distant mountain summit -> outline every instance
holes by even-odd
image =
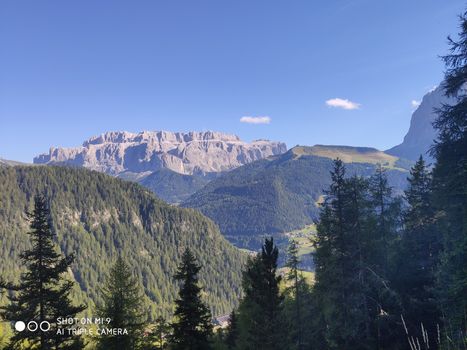
[[[428,153],[430,148],[437,136],[437,134],[432,125],[437,116],[436,109],[441,107],[444,104],[448,104],[453,102],[453,100],[448,98],[444,95],[444,91],[441,85],[426,94],[423,98],[421,103],[417,109],[413,112],[409,129],[402,143],[386,151],[386,153],[411,160],[417,160],[421,153],[424,158],[431,160],[432,159]]]
[[[91,138],[83,143],[81,147],[70,148],[52,147],[47,154],[42,154],[34,158],[34,164],[63,165],[83,167],[112,175],[128,180],[135,181],[150,189],[161,198],[172,203],[179,203],[201,188],[212,179],[221,173],[255,161],[286,152],[287,148],[285,143],[265,140],[257,140],[250,143],[245,142],[235,135],[212,131],[183,133],[179,132],[157,131],[144,131],[139,133],[121,132],[108,132]]]
[[[139,133],[121,132],[108,132],[85,141],[81,147],[71,148],[52,147],[48,153],[34,158],[34,164],[66,164],[84,167],[113,175],[119,175],[126,172],[147,174],[165,168],[181,174],[189,175],[227,171],[242,165],[273,155],[284,153],[287,149],[284,143],[265,140],[259,140],[248,143],[240,140],[238,136],[219,132],[190,132],[186,133],[162,131],[144,131]]]

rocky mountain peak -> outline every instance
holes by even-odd
[[[443,104],[450,104],[454,102],[454,99],[446,97],[444,93],[443,84],[441,84],[427,93],[423,98],[417,109],[413,112],[409,129],[402,143],[386,151],[386,153],[406,159],[415,160],[421,155],[426,159],[431,160],[429,153],[430,148],[437,136],[437,134],[432,125],[437,116],[436,109],[442,107]]]
[[[145,131],[134,133],[123,131],[111,131],[91,138],[85,141],[81,147],[71,148],[52,147],[48,153],[39,155],[33,159],[35,164],[68,164],[76,166],[80,166],[114,175],[118,175],[124,172],[132,172],[136,173],[149,172],[164,168],[183,174],[205,173],[226,171],[262,158],[283,153],[287,150],[285,143],[265,140],[259,140],[248,143],[241,140],[238,136],[214,131],[191,132]]]

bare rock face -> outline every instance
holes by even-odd
[[[48,154],[42,154],[34,158],[34,164],[65,164],[84,167],[113,175],[118,175],[124,172],[140,173],[145,172],[153,172],[162,168],[166,168],[181,174],[198,174],[227,171],[242,165],[270,156],[284,153],[287,149],[285,143],[263,140],[259,140],[248,143],[241,141],[238,136],[211,131],[203,132],[191,132],[185,133],[161,131],[144,131],[139,133],[121,132],[108,132],[85,141],[81,147],[73,148],[51,148]]]
[[[437,116],[436,109],[441,108],[443,104],[451,104],[455,103],[455,99],[446,97],[441,83],[437,88],[429,92],[424,96],[420,105],[414,112],[411,119],[410,127],[402,143],[384,152],[392,155],[412,160],[417,160],[421,154],[426,159],[433,161],[428,151],[437,137],[437,133],[432,124],[435,120]]]

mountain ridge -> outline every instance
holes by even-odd
[[[199,132],[192,131],[187,133],[162,131],[144,131],[137,133],[110,131],[84,141],[81,147],[67,148],[51,147],[48,153],[42,154],[34,158],[33,163],[38,164],[65,164],[81,166],[116,176],[121,173],[130,171],[135,173],[150,172],[164,168],[183,174],[190,175],[198,173],[206,173],[227,171],[239,166],[268,156],[285,152],[287,148],[285,144],[281,142],[262,140],[258,140],[248,143],[241,141],[237,135],[211,131]]]
[[[325,157],[312,154],[305,154],[303,146],[297,146],[281,155],[271,157],[251,163],[225,173],[213,180],[182,203],[182,206],[194,208],[199,210],[218,224],[222,233],[238,246],[242,246],[235,237],[249,237],[270,234],[277,234],[301,228],[313,223],[319,212],[319,202],[330,183],[330,172],[333,167],[335,152]],[[411,163],[392,156],[382,155],[383,159],[391,158],[393,163],[383,164],[391,185],[395,187],[396,193],[401,193],[406,184],[406,180]],[[357,162],[346,162],[348,176],[359,175],[367,177],[373,174],[378,163],[372,157],[367,163],[361,159]],[[346,146],[347,154],[340,154],[340,158],[346,158],[350,150],[353,157],[358,153],[359,147]],[[368,148],[360,148],[373,156],[382,154],[383,152]],[[316,152],[316,148],[304,148]]]
[[[22,162],[0,158],[0,166],[14,166],[25,165],[29,165],[27,164]]]
[[[292,148],[291,149],[292,153],[298,157],[306,155],[310,155],[333,159],[339,158],[346,163],[361,163],[380,164],[386,167],[395,167],[399,159],[398,157],[391,155],[372,147],[359,146],[329,145],[318,144],[313,146],[308,146],[298,145]]]

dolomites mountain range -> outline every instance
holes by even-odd
[[[235,135],[212,131],[200,132],[191,132],[145,131],[137,133],[113,131],[105,133],[85,141],[81,147],[71,148],[54,147],[50,148],[49,153],[42,154],[34,158],[34,164],[63,164],[79,166],[117,176],[126,172],[147,174],[165,168],[180,174],[190,175],[223,172],[260,159],[286,152],[287,148],[285,143],[265,140],[258,140],[248,143],[241,140]]]
[[[128,180],[138,182],[152,191],[167,202],[179,204],[184,202],[214,179],[236,168],[268,157],[281,155],[287,151],[286,145],[279,141],[257,140],[250,143],[245,142],[235,135],[215,131],[197,132],[144,131],[137,133],[113,131],[90,138],[79,147],[68,148],[52,147],[47,154],[38,155],[33,162],[37,164],[58,164],[82,167],[102,172]],[[403,159],[416,160],[421,154],[431,162],[428,151],[437,135],[432,125],[436,117],[436,109],[452,100],[445,97],[441,83],[439,87],[427,93],[412,116],[409,130],[401,144],[378,154],[378,160],[396,167],[404,163]],[[323,147],[310,147],[321,156],[335,158],[350,157],[352,161],[364,160],[369,163],[374,163],[368,154],[363,155],[361,149],[350,156],[342,147],[331,146]]]

